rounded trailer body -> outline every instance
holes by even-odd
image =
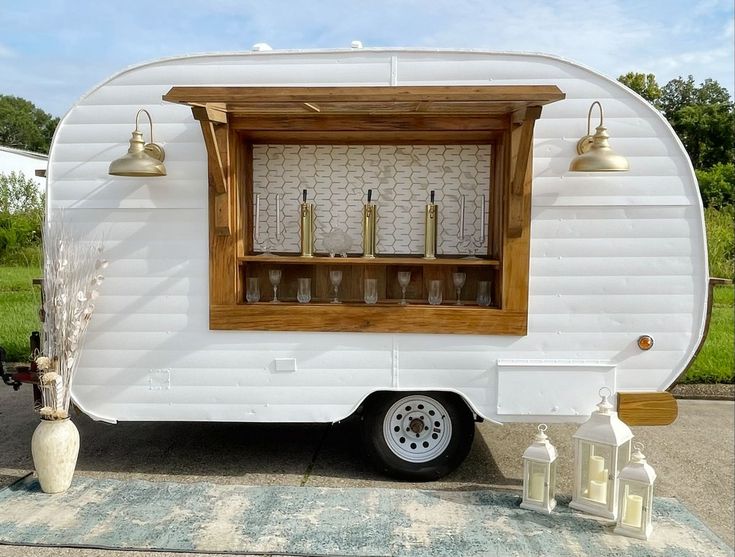
[[[112,422],[125,420],[283,422],[333,422],[351,415],[371,393],[382,391],[446,391],[460,394],[476,415],[494,421],[581,421],[594,410],[599,388],[607,386],[614,392],[664,392],[686,367],[699,343],[705,326],[708,277],[703,212],[694,174],[685,150],[661,114],[617,82],[566,60],[533,54],[395,49],[274,52],[190,56],[159,61],[122,71],[84,96],[64,117],[53,141],[48,168],[48,210],[64,209],[64,219],[84,237],[104,239],[108,267],[73,388],[73,402],[94,419]],[[237,331],[209,330],[208,166],[202,130],[188,107],[162,101],[162,96],[174,85],[255,86],[476,85],[557,85],[567,98],[544,107],[534,133],[528,332],[522,336],[439,334]],[[137,109],[152,113],[156,141],[165,147],[168,176],[155,178],[121,178],[108,175],[109,162],[124,154]],[[567,170],[578,140],[586,131],[588,107],[601,100],[613,148],[630,162],[629,173],[572,173]],[[652,350],[640,351],[636,339],[645,334],[656,340]]]

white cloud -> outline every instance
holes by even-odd
[[[0,43],[0,58],[13,58],[17,56],[17,54],[10,48]]]

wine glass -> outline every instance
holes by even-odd
[[[364,280],[364,299],[365,303],[370,304],[374,304],[378,301],[377,284],[377,279],[373,278],[369,278]]]
[[[452,274],[453,281],[456,291],[456,300],[455,305],[462,305],[460,296],[461,294],[461,290],[465,283],[466,279],[466,274],[462,272],[456,272]]]
[[[269,272],[269,279],[271,284],[273,288],[273,296],[272,303],[278,303],[279,301],[277,297],[277,290],[281,280],[282,274],[281,269],[270,269]]]
[[[247,282],[246,299],[248,303],[257,303],[260,299],[260,293],[259,282],[260,282],[258,277],[248,277]]]
[[[330,271],[329,275],[330,281],[334,291],[334,297],[331,303],[341,303],[338,298],[338,290],[342,280],[342,271],[336,270],[338,271]]]
[[[298,278],[298,286],[297,299],[299,303],[309,303],[311,300],[311,278]]]
[[[442,280],[430,280],[430,286],[429,291],[428,300],[431,305],[438,305],[442,303]]]
[[[397,276],[399,284],[401,288],[402,293],[402,297],[400,303],[402,305],[407,305],[406,295],[406,291],[411,279],[411,272],[398,272]]]

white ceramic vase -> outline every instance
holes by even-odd
[[[34,464],[42,490],[46,493],[59,493],[68,489],[72,480],[77,460],[80,443],[79,431],[70,419],[66,418],[62,420],[41,420],[32,437],[32,453]]]

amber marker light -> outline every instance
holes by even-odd
[[[654,341],[652,337],[648,335],[643,335],[638,338],[637,344],[640,349],[645,351],[650,349],[654,346]]]

